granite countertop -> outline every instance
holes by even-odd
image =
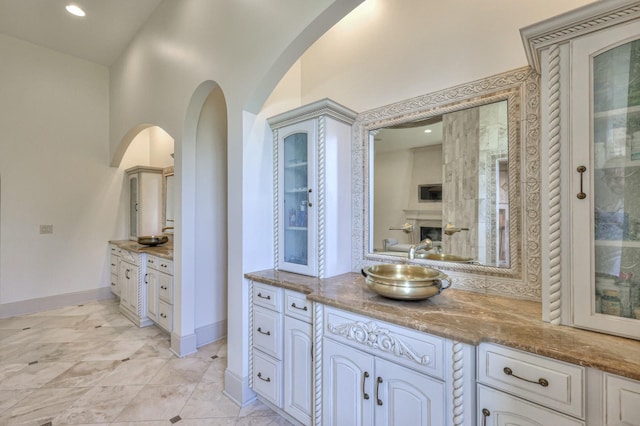
[[[173,242],[171,241],[161,245],[155,246],[149,246],[140,244],[134,241],[128,240],[110,240],[109,243],[117,246],[122,249],[134,252],[141,253],[146,253],[170,260],[173,260]]]
[[[362,276],[356,273],[349,273],[326,279],[320,279],[277,270],[267,270],[244,274],[247,279],[305,293],[309,300],[348,311],[472,345],[477,345],[482,342],[491,342],[579,365],[589,367],[640,381],[640,341],[570,327],[553,325],[542,321],[541,304],[537,302],[483,294],[464,290],[448,289],[437,296],[421,301],[398,301],[385,298],[368,289]]]

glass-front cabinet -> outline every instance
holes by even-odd
[[[543,272],[543,318],[553,323],[563,324],[640,339],[640,1],[624,0],[608,0],[591,4],[521,30],[530,63],[540,72],[541,142],[541,173]]]
[[[576,93],[590,94],[588,99],[578,100],[573,104],[572,125],[573,147],[572,158],[577,180],[574,185],[572,232],[575,236],[574,240],[578,245],[588,236],[588,242],[582,250],[584,260],[590,259],[591,268],[586,268],[578,256],[573,263],[574,301],[574,321],[577,325],[632,337],[640,334],[640,32],[629,32],[632,28],[613,28],[576,40],[572,48],[572,86]]]
[[[314,198],[316,194],[315,151],[316,130],[315,121],[311,120],[283,128],[279,132],[280,136],[278,152],[282,153],[279,166],[280,180],[282,186],[282,213],[279,217],[282,222],[282,232],[279,246],[282,253],[281,265],[288,270],[314,276],[316,268],[315,261],[316,233],[309,231],[315,229],[317,210]]]
[[[274,166],[274,268],[323,278],[351,271],[351,194],[351,126],[356,117],[355,112],[328,99],[324,99],[272,117],[268,121],[273,132]]]

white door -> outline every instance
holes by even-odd
[[[329,339],[323,339],[323,424],[334,426],[348,426],[373,425],[374,383],[374,360],[373,356],[341,344]]]
[[[311,424],[311,416],[313,404],[313,364],[312,355],[313,345],[311,324],[302,321],[285,315],[284,323],[284,410],[305,425]]]
[[[375,424],[381,426],[399,426],[410,425],[414,426],[445,425],[445,387],[444,383],[409,369],[376,357],[375,366],[375,391],[373,397],[375,401]]]
[[[145,280],[147,303],[146,315],[153,321],[157,323],[158,321],[158,277],[159,273],[151,269],[149,269],[145,276]]]
[[[537,405],[490,388],[479,385],[478,388],[477,424],[483,426],[585,426],[584,422]]]

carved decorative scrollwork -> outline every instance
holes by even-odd
[[[378,327],[376,323],[372,321],[367,323],[356,321],[356,322],[341,324],[339,325],[327,324],[328,331],[332,333],[365,345],[373,349],[393,354],[398,357],[405,358],[421,365],[429,365],[432,359],[427,355],[420,355],[409,345],[393,334],[390,330]]]

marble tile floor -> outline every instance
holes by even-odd
[[[169,335],[156,326],[139,328],[119,313],[117,301],[108,300],[4,319],[0,319],[0,425],[121,425],[157,426],[164,425],[188,426],[221,425],[290,425],[287,421],[257,401],[242,409],[222,394],[228,347],[224,340],[201,347],[195,354],[180,359],[169,351]]]

